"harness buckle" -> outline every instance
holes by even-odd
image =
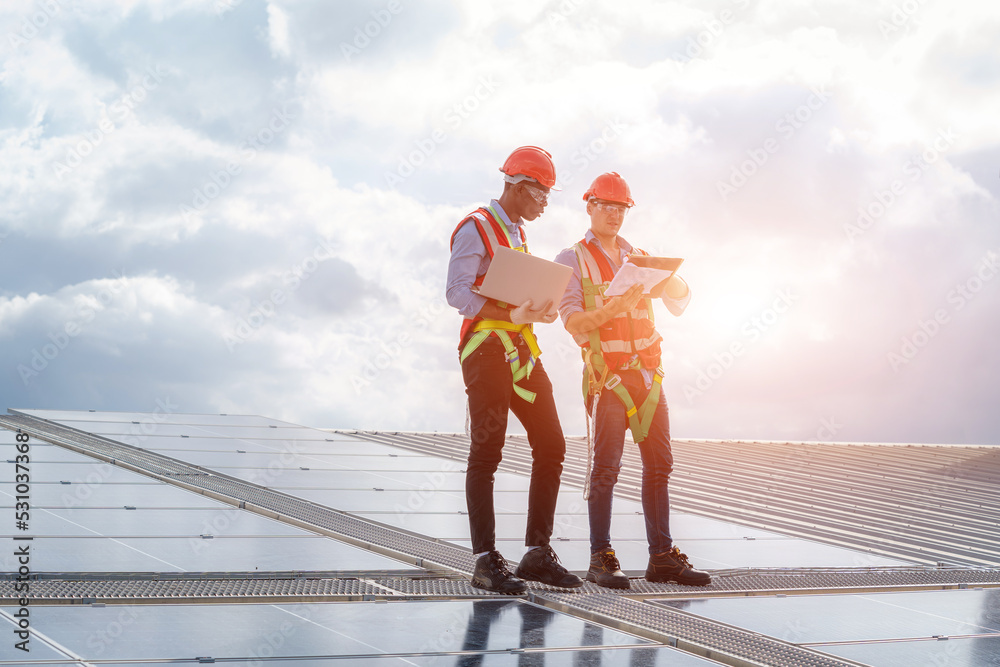
[[[617,374],[613,374],[606,382],[604,386],[607,389],[612,390],[616,387],[621,383],[621,377]]]

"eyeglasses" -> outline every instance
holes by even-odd
[[[526,184],[523,181],[521,184],[523,188],[534,200],[537,204],[542,205],[547,204],[550,192],[548,191],[542,191]]]
[[[605,213],[613,213],[625,216],[630,208],[627,205],[618,203],[603,201],[595,201],[594,204],[597,211]]]

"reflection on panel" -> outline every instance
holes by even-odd
[[[924,591],[913,593],[855,594],[691,600],[664,600],[657,603],[796,643],[897,639],[978,634],[1000,634],[1000,589],[973,590]]]
[[[710,667],[722,664],[667,647],[651,648],[616,648],[603,647],[595,650],[562,650],[554,652],[547,651],[514,649],[503,653],[463,653],[456,655],[408,655],[404,657],[362,656],[331,656],[290,660],[275,660],[259,661],[260,667],[309,667],[358,665],[362,667]],[[116,662],[114,667],[150,667],[151,663]],[[240,667],[257,664],[253,660],[246,662],[236,662]]]
[[[550,648],[649,646],[652,642],[516,599],[506,600],[289,604],[285,605],[145,605],[94,607],[37,607],[32,610],[33,627],[84,659],[122,660],[161,659],[190,659],[197,657],[256,659],[273,656],[375,656],[388,653],[421,653],[455,651],[503,651],[513,648],[537,649]],[[107,628],[116,624],[120,629],[113,641],[103,641]]]
[[[503,653],[463,653],[456,655],[426,655],[399,657],[355,656],[330,659],[329,663],[322,659],[299,661],[269,661],[260,667],[317,667],[321,664],[343,665],[356,664],[362,667],[540,667],[710,667],[722,664],[667,647],[651,648],[631,648],[603,647],[599,649],[547,651],[514,649]]]

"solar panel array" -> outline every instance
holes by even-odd
[[[673,536],[698,566],[714,570],[714,585],[701,589],[633,580],[632,590],[617,593],[589,584],[574,593],[533,584],[527,596],[509,599],[472,588],[466,579],[472,565],[464,503],[463,435],[447,434],[326,432],[257,416],[27,411],[1,416],[0,444],[8,454],[7,471],[0,479],[0,515],[7,514],[0,614],[10,630],[0,644],[0,664],[261,664],[544,664],[549,665],[894,664],[916,654],[956,665],[988,665],[1000,652],[1000,605],[995,595],[1000,573],[976,540],[988,535],[992,507],[978,494],[990,481],[989,450],[976,460],[953,448],[927,448],[915,460],[910,480],[937,477],[942,495],[960,478],[969,492],[951,500],[981,504],[974,520],[957,516],[947,540],[931,534],[925,554],[814,537],[773,520],[770,515],[805,513],[803,499],[828,516],[848,511],[829,471],[831,457],[863,462],[866,470],[885,465],[883,480],[906,472],[870,448],[820,450],[792,470],[741,465],[737,482],[705,484],[704,479],[766,453],[774,443],[677,443],[678,460],[696,463],[697,475],[682,466],[673,483]],[[517,437],[509,439],[503,468],[497,475],[498,545],[513,562],[520,558],[527,488],[525,444]],[[586,508],[580,495],[579,442],[574,440],[559,501],[554,545],[568,568],[583,571],[588,555]],[[625,476],[615,505],[614,540],[626,571],[638,578],[645,566],[645,544],[635,479]],[[18,431],[30,440],[30,521],[24,530],[16,524]],[[721,511],[754,475],[771,475],[773,491],[765,500],[749,497],[741,515]],[[874,515],[888,524],[937,502],[928,494],[907,504],[902,495]],[[947,557],[942,566],[927,566],[956,544],[969,544],[973,560]],[[30,544],[29,575],[21,577],[16,546]],[[27,608],[30,653],[17,646]],[[778,484],[805,489],[793,503]],[[18,585],[30,586],[31,604],[20,605]],[[947,513],[942,505],[930,522]]]

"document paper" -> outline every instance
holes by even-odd
[[[603,295],[609,297],[624,294],[633,284],[643,284],[643,293],[648,295],[651,289],[659,283],[672,275],[675,270],[638,266],[627,260],[617,273]]]

